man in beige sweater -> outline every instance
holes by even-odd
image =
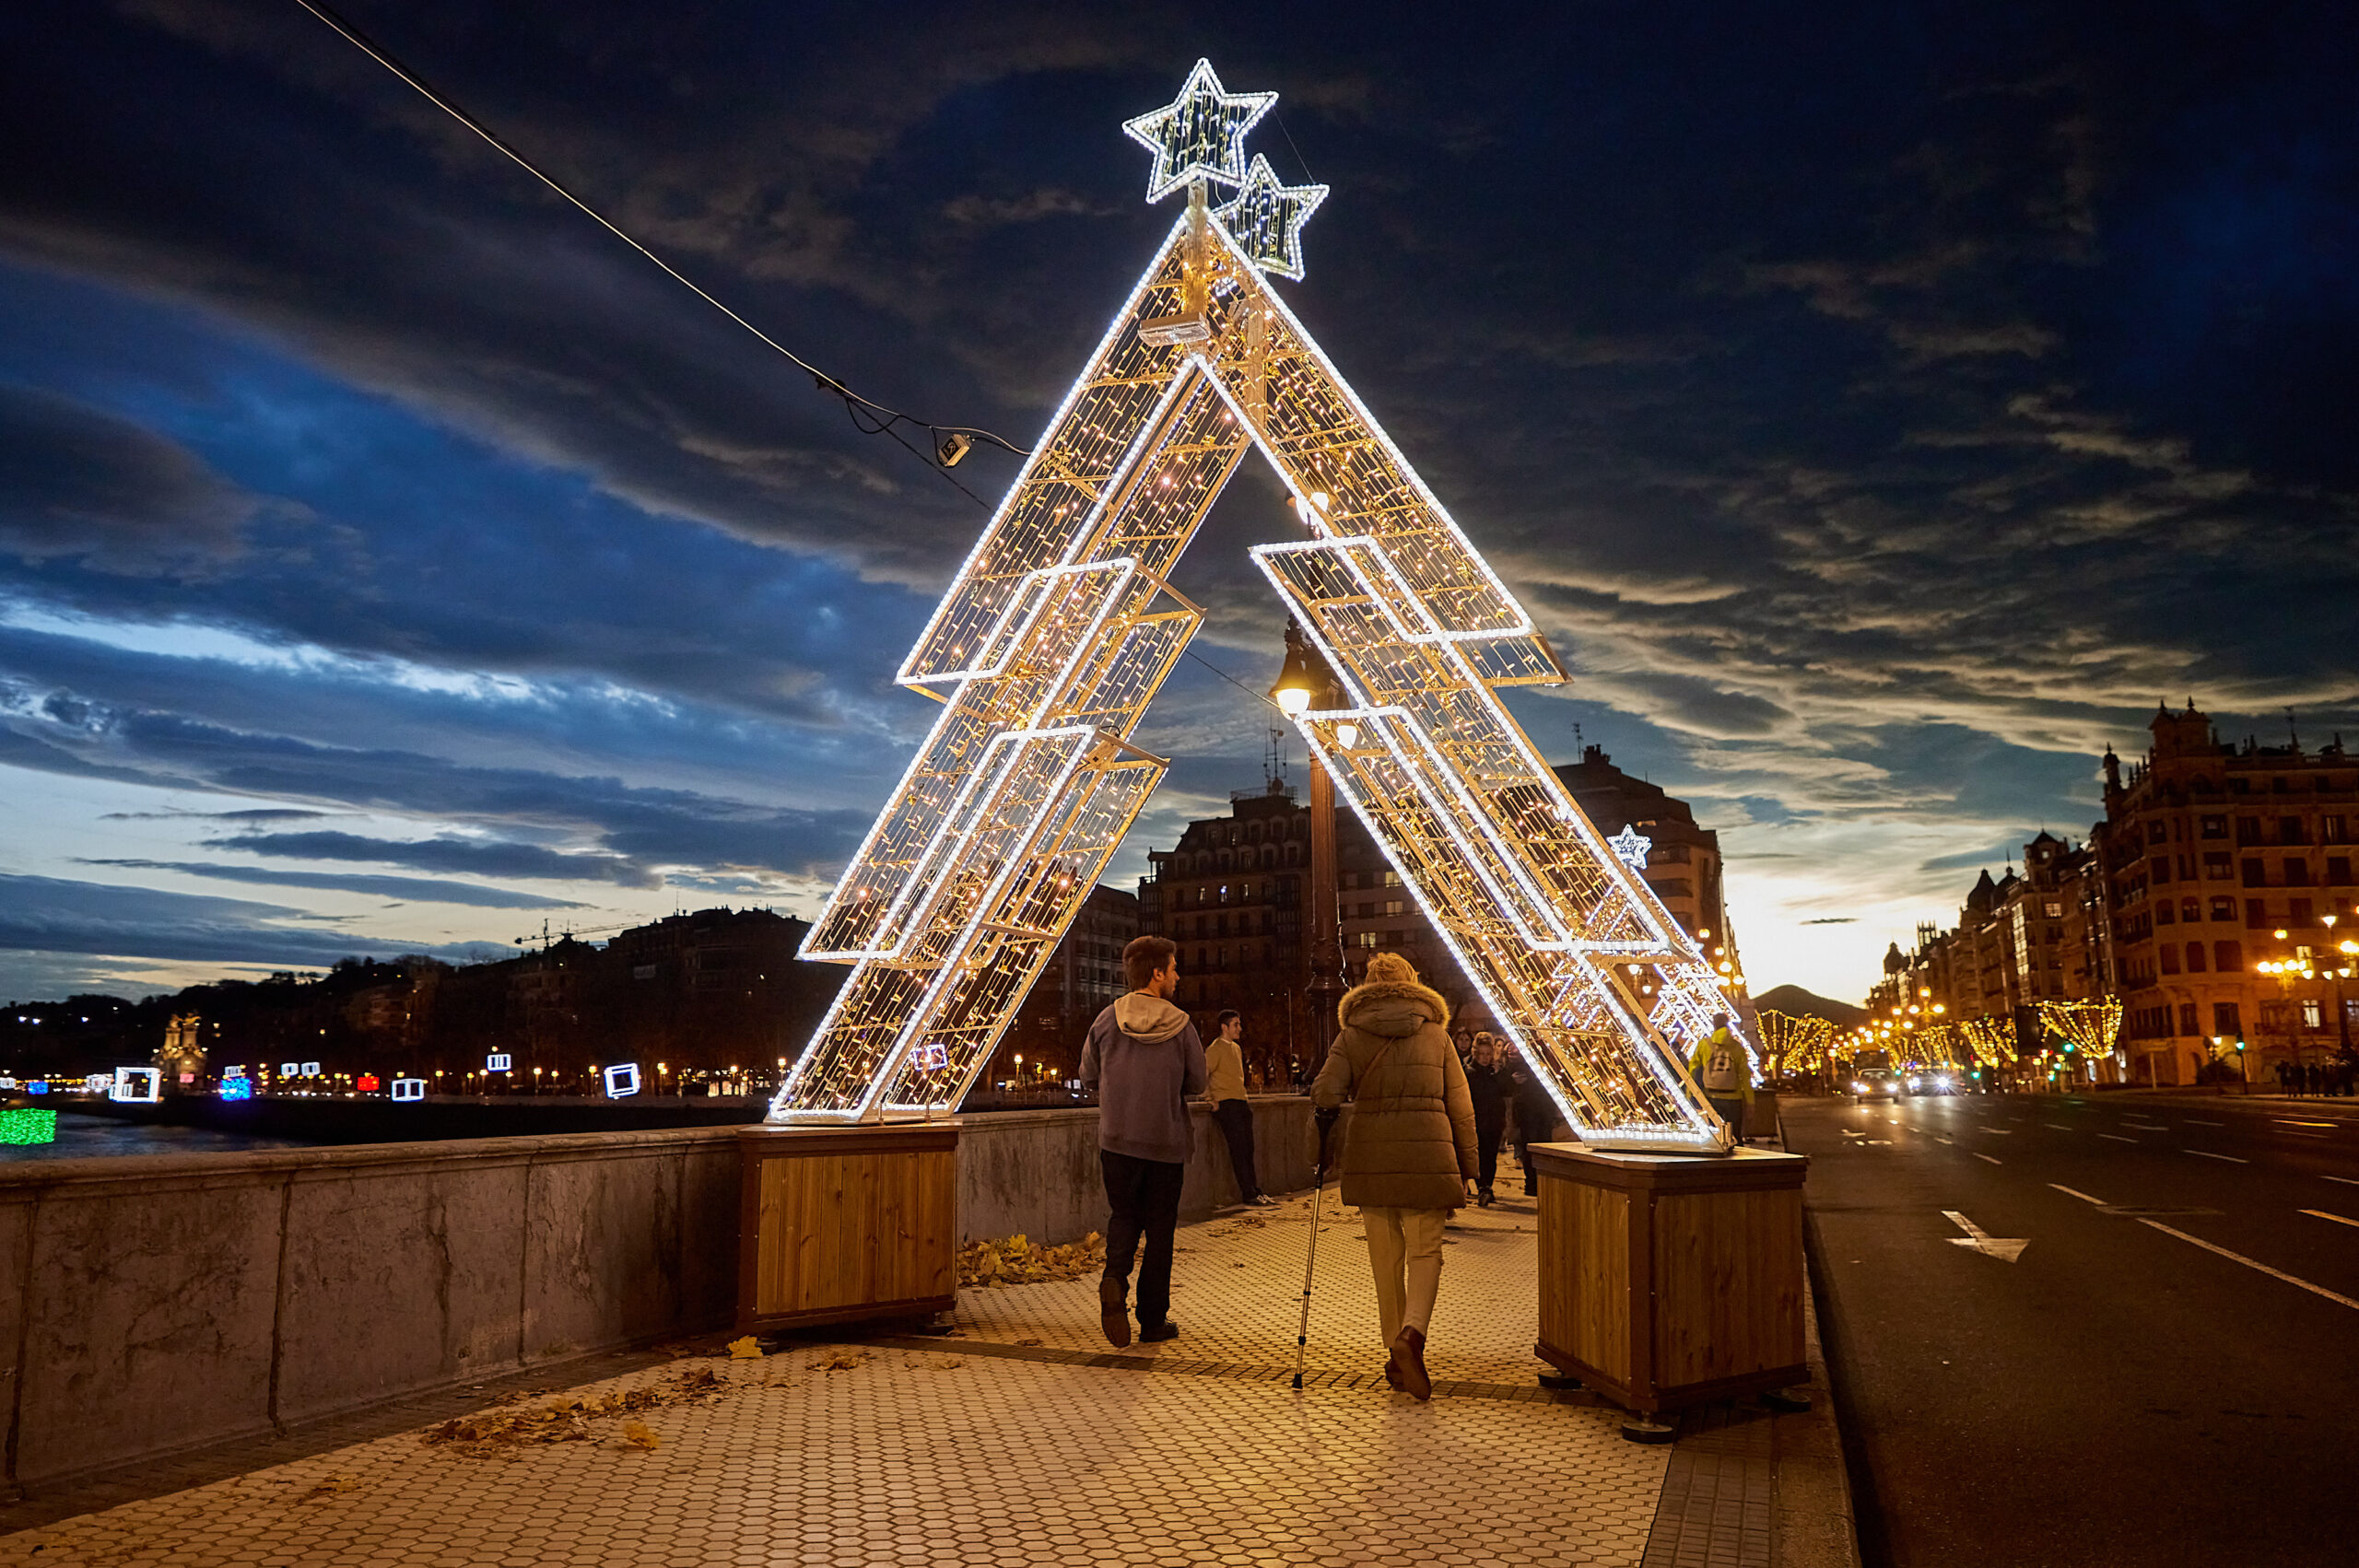
[[[1206,1098],[1212,1103],[1215,1119],[1226,1141],[1243,1204],[1273,1207],[1275,1201],[1260,1191],[1255,1163],[1253,1121],[1247,1094],[1241,1050],[1241,1017],[1236,1010],[1226,1010],[1219,1013],[1217,1037],[1206,1046]]]

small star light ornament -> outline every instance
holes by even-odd
[[[1199,60],[1172,104],[1124,123],[1123,131],[1155,154],[1146,199],[1154,203],[1200,179],[1237,187],[1248,180],[1242,144],[1246,134],[1276,102],[1276,92],[1227,94],[1207,58]]]
[[[1618,834],[1611,837],[1605,841],[1619,860],[1634,871],[1643,872],[1647,867],[1651,839],[1637,832],[1635,826],[1627,825]]]
[[[1281,183],[1265,156],[1254,156],[1240,191],[1233,200],[1214,213],[1251,260],[1265,272],[1297,281],[1304,277],[1299,228],[1327,197],[1330,189],[1321,183],[1291,188]]]

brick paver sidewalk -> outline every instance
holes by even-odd
[[[1383,1390],[1364,1245],[1330,1194],[1311,1332],[1312,1387],[1289,1387],[1309,1199],[1183,1227],[1173,1307],[1184,1335],[1100,1365],[1094,1287],[1086,1281],[962,1293],[960,1336],[921,1343],[888,1338],[859,1346],[792,1345],[760,1361],[686,1358],[563,1391],[588,1403],[642,1389],[664,1401],[639,1410],[584,1416],[582,1440],[461,1449],[406,1432],[0,1538],[0,1564],[612,1564],[616,1568],[703,1568],[711,1564],[884,1564],[1640,1563],[1662,1490],[1669,1451],[1624,1443],[1617,1413],[1579,1396],[1542,1398],[1532,1380],[1534,1216],[1528,1199],[1464,1213],[1451,1230],[1430,1362],[1444,1392],[1426,1406]]]

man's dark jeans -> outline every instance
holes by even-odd
[[[1135,1314],[1142,1328],[1162,1323],[1168,1314],[1175,1230],[1185,1167],[1182,1164],[1145,1160],[1100,1150],[1101,1169],[1110,1211],[1105,1278],[1126,1287],[1142,1236],[1145,1244],[1134,1300]]]
[[[1732,1134],[1742,1141],[1745,1136],[1745,1105],[1740,1094],[1733,1092],[1722,1094],[1707,1089],[1705,1093],[1708,1103],[1729,1127]]]
[[[1215,1119],[1226,1141],[1241,1199],[1249,1201],[1260,1195],[1255,1161],[1253,1117],[1250,1104],[1241,1098],[1218,1101],[1214,1109]]]

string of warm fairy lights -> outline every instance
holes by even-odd
[[[2045,1031],[2065,1041],[2090,1063],[2113,1052],[2123,1015],[2123,1005],[2118,995],[2089,1000],[2040,1000],[2036,1010]]]
[[[1346,706],[1293,717],[1506,1032],[1520,1045],[1583,1139],[1606,1145],[1696,1149],[1730,1142],[1681,1064],[1732,995],[1633,867],[1588,822],[1501,704],[1496,688],[1565,678],[1535,626],[1267,282],[1300,272],[1299,231],[1325,188],[1282,186],[1239,143],[1273,95],[1228,93],[1202,61],[1175,103],[1124,127],[1156,152],[1149,199],[1186,192],[1189,204],[1071,390],[897,676],[945,707],[807,938],[803,955],[851,963],[854,971],[772,1105],[771,1119],[825,1121],[941,1112],[957,1104],[1167,764],[1130,744],[1135,724],[1203,617],[1168,575],[1250,446],[1262,451],[1292,492],[1310,538],[1253,552],[1342,684]],[[1213,185],[1239,188],[1215,209]]]
[[[1827,1062],[1836,1030],[1832,1022],[1814,1016],[1790,1014],[1776,1009],[1759,1009],[1757,1016],[1762,1046],[1771,1072],[1817,1073]]]

